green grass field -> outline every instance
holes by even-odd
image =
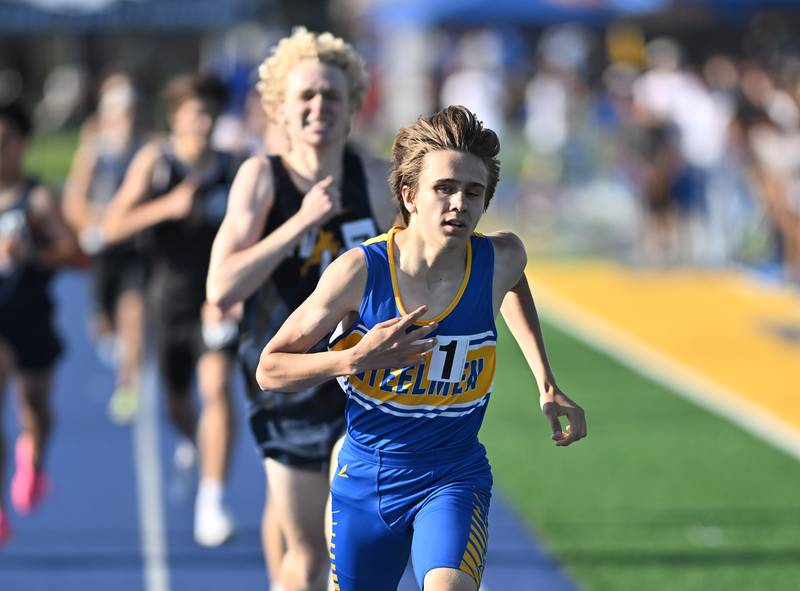
[[[51,183],[57,186],[62,182],[67,175],[78,137],[78,130],[64,130],[58,132],[42,135],[37,135],[32,138],[25,162],[25,168],[28,173],[35,176],[44,182]]]
[[[646,590],[651,591],[731,591],[792,590],[800,588],[800,463],[691,403],[670,390],[631,371],[552,326],[545,325],[547,346],[561,388],[586,408],[590,437],[571,448],[555,448],[537,404],[537,395],[524,359],[504,326],[501,330],[501,348],[493,397],[481,436],[489,451],[497,486],[502,489],[581,589],[596,591]]]

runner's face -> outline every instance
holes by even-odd
[[[418,225],[426,237],[440,238],[444,244],[450,243],[465,242],[469,239],[484,211],[485,195],[488,173],[485,164],[475,155],[455,150],[442,150],[430,152],[424,156],[416,195],[412,195],[409,188],[403,187],[404,203],[412,215],[410,223]]]
[[[208,145],[215,119],[211,107],[205,102],[197,98],[193,98],[183,101],[172,114],[170,122],[174,135],[179,138],[197,143],[203,147]]]
[[[284,125],[291,142],[306,143],[313,146],[321,146],[344,141],[349,133],[351,114],[348,83],[345,73],[340,68],[313,61],[302,61],[291,69],[287,77],[285,99],[279,111],[278,118]]]
[[[25,141],[21,134],[11,125],[6,121],[0,119],[0,180],[13,180],[20,174],[25,145]]]

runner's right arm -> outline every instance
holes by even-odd
[[[136,155],[126,174],[122,184],[109,204],[104,217],[102,227],[103,240],[107,243],[114,243],[126,240],[138,233],[165,221],[181,219],[187,216],[191,211],[197,184],[193,178],[188,177],[167,193],[145,202],[150,190],[154,170],[162,154],[158,143],[154,142],[143,146]]]
[[[376,324],[354,347],[345,350],[310,353],[305,352],[332,331],[338,323],[351,317],[359,308],[367,280],[367,264],[361,249],[352,249],[333,261],[323,274],[314,292],[290,316],[262,351],[255,378],[261,388],[282,392],[293,392],[312,387],[335,377],[378,368],[393,368],[419,364],[424,356],[435,344],[435,339],[424,338],[437,327],[434,322],[411,332],[406,331],[427,309],[423,306],[406,315]]]
[[[275,190],[269,159],[254,156],[241,165],[231,188],[226,214],[213,244],[206,287],[207,300],[213,305],[226,309],[248,298],[266,280],[292,251],[310,228],[321,223],[339,207],[339,196],[329,177],[316,183],[306,195],[298,212],[268,235],[262,238],[268,215],[275,201]]]

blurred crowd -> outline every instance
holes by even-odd
[[[499,131],[507,149],[498,204],[510,218],[561,252],[613,255],[634,264],[663,266],[682,265],[720,266],[747,265],[776,280],[800,281],[800,196],[798,192],[800,123],[800,55],[780,49],[765,57],[723,52],[690,56],[678,41],[665,36],[646,39],[639,29],[629,26],[610,27],[603,35],[577,25],[561,25],[543,31],[532,45],[489,30],[450,34],[439,39],[440,57],[431,68],[430,88],[437,106],[460,102],[478,112],[489,126]]]
[[[520,29],[434,29],[419,35],[402,35],[397,49],[391,40],[376,40],[361,31],[372,81],[354,131],[356,139],[385,154],[398,122],[448,104],[465,104],[502,136],[505,156],[497,210],[519,223],[532,237],[543,236],[547,252],[611,255],[639,265],[748,265],[775,279],[800,282],[800,197],[798,193],[800,122],[800,54],[774,40],[768,52],[770,31],[761,31],[761,40],[737,51],[711,52],[699,50],[697,42],[647,35],[635,26],[618,24],[599,30],[568,23],[531,32]],[[213,142],[222,148],[249,154],[262,150],[265,118],[253,86],[255,68],[270,37],[250,25],[204,53],[206,65],[221,74],[233,98],[217,125]],[[61,64],[49,72],[34,112],[39,130],[79,125],[96,101],[95,84],[82,67]],[[153,82],[145,74],[140,112],[146,125],[163,119]],[[21,80],[9,68],[0,72],[3,100],[21,90]]]

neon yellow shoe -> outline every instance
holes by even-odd
[[[139,406],[138,392],[135,387],[128,385],[119,385],[112,395],[109,401],[108,411],[110,419],[115,423],[121,425],[127,425],[135,421],[138,414]]]

